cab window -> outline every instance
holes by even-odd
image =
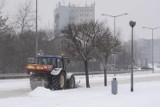
[[[62,68],[62,60],[58,58],[57,59],[57,66],[58,68]]]

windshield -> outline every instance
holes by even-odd
[[[48,58],[44,57],[41,57],[37,58],[37,64],[46,65],[56,65],[56,58]]]

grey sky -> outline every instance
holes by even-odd
[[[126,40],[130,39],[130,35],[131,29],[129,25],[129,21],[134,19],[137,23],[134,30],[136,35],[135,38],[151,38],[151,31],[146,29],[142,29],[142,26],[155,27],[159,27],[160,25],[160,12],[159,14],[160,6],[160,0],[42,0],[38,0],[38,4],[39,14],[38,12],[40,19],[39,26],[40,28],[53,25],[54,15],[53,11],[58,1],[61,1],[62,4],[68,5],[69,1],[71,4],[75,4],[79,6],[83,6],[87,3],[89,5],[95,2],[96,4],[95,13],[96,11],[96,19],[102,21],[103,21],[107,24],[112,28],[113,28],[113,19],[114,18],[101,16],[102,12],[103,13],[111,15],[116,15],[121,14],[126,12],[129,14],[126,16],[122,16],[117,18],[116,21],[116,29],[121,31],[121,35],[122,35],[124,40]],[[14,14],[20,3],[23,3],[27,0],[7,0],[6,6],[3,10],[7,16],[12,17]],[[155,39],[160,38],[160,29],[157,29],[154,33],[154,37]],[[33,3],[33,8],[35,8],[35,0],[31,0]]]

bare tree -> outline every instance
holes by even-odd
[[[31,29],[34,25],[35,19],[34,15],[35,13],[32,8],[31,1],[27,2],[26,0],[25,4],[20,4],[20,8],[19,8],[17,13],[14,19],[14,22],[17,28],[20,32],[20,34],[23,34],[24,31],[27,30]]]
[[[88,70],[88,61],[90,60],[92,51],[93,51],[96,38],[100,33],[101,31],[101,27],[102,27],[100,23],[96,22],[97,23],[93,22],[88,22],[90,23],[77,24],[79,25],[72,24],[67,26],[62,32],[65,36],[67,38],[68,46],[67,51],[68,53],[74,55],[72,56],[77,56],[78,54],[82,60],[84,64],[86,77],[86,86],[87,88],[90,87],[89,81]]]
[[[4,8],[6,1],[7,0],[0,0],[0,11]]]
[[[54,39],[55,36],[54,33],[55,35],[54,30],[54,26],[53,25],[55,24],[51,23],[49,23],[45,26],[45,30],[46,34],[48,40],[50,40]]]
[[[25,39],[26,37],[24,36],[28,36],[26,34],[27,31],[32,30],[32,29],[34,26],[35,20],[35,16],[34,18],[35,13],[32,8],[32,4],[31,1],[27,1],[23,4],[19,4],[19,7],[15,16],[13,20],[13,24],[12,25],[15,31],[18,32],[17,35],[18,36],[16,40],[16,50],[18,55],[16,61],[18,70],[19,72],[23,69],[21,69],[24,61],[24,56],[26,56],[25,49],[26,48]]]
[[[3,17],[1,14],[1,11],[4,6],[5,6],[6,0],[0,0],[0,35],[4,34],[8,29],[8,27],[6,23],[8,19]]]
[[[10,29],[7,24],[6,24],[8,19],[6,18],[2,18],[4,17],[0,16],[0,36],[2,36],[6,34]]]
[[[115,53],[114,54],[120,50],[120,47],[121,43],[118,38],[113,36],[111,33],[110,29],[109,28],[105,28],[105,26],[102,31],[101,32],[101,33],[97,39],[95,43],[96,43],[96,46],[98,51],[98,55],[97,55],[102,62],[104,70],[104,85],[107,86],[107,64],[108,58],[111,54]]]

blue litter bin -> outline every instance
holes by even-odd
[[[116,78],[113,78],[112,83],[112,94],[116,95],[118,91],[117,90],[118,86]]]

